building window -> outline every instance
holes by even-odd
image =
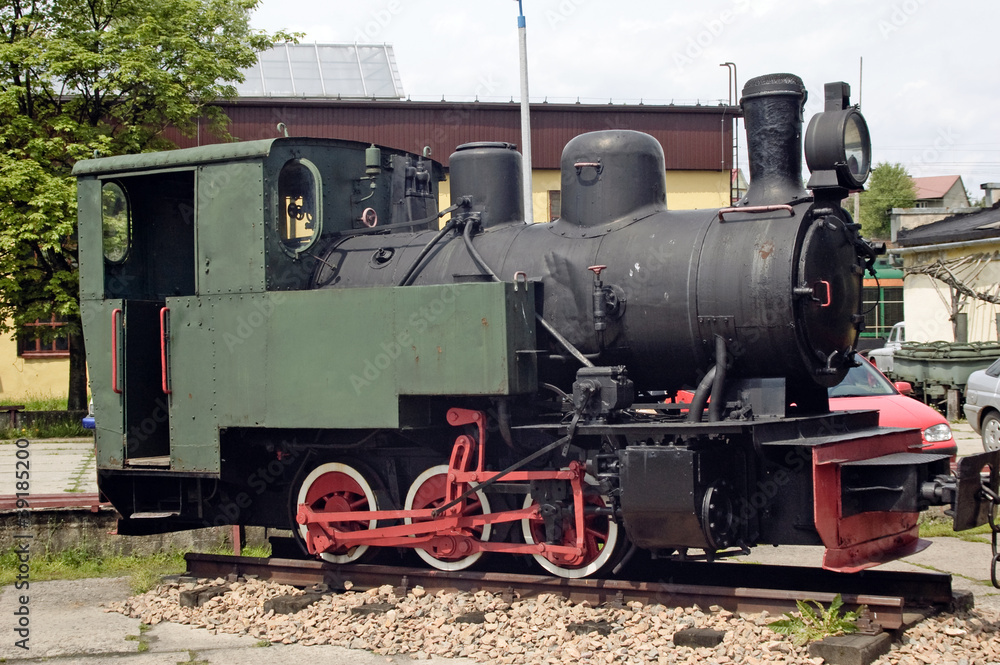
[[[549,220],[553,221],[557,219],[561,216],[561,190],[548,190],[549,212]]]
[[[65,325],[65,322],[58,320],[54,314],[49,322],[37,321],[23,325],[17,336],[18,350],[18,356],[25,358],[36,358],[69,357],[69,339],[66,335],[53,338],[45,337],[50,341],[43,341],[39,339],[50,330],[59,328]]]
[[[901,282],[897,285],[865,286],[863,291],[865,319],[865,331],[861,334],[866,337],[887,337],[894,324],[904,320],[903,309],[903,293],[902,280],[883,280],[890,282]]]

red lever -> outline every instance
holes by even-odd
[[[595,273],[596,277],[600,277],[600,273],[608,267],[605,265],[595,265],[593,266],[589,266],[587,269]]]
[[[479,431],[478,460],[478,466],[477,471],[482,472],[484,468],[485,459],[484,455],[486,438],[486,417],[483,412],[474,410],[452,407],[447,414],[447,421],[453,426],[459,426],[469,424],[473,424],[477,425]]]

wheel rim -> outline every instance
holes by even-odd
[[[1000,449],[1000,421],[992,417],[987,420],[983,429],[983,440],[985,451],[994,451]]]
[[[304,480],[298,493],[297,505],[306,504],[313,510],[318,512],[374,511],[378,509],[375,493],[369,483],[359,471],[348,465],[340,463],[326,463],[313,470]],[[328,562],[341,564],[356,561],[368,550],[369,545],[358,545],[348,548],[343,548],[330,552],[319,553],[319,557]],[[359,520],[339,524],[338,529],[344,531],[354,531],[377,528],[376,520]],[[308,540],[308,525],[299,525],[298,530],[303,539]]]
[[[448,469],[448,465],[438,465],[428,469],[418,476],[411,485],[407,494],[404,506],[406,510],[434,508],[444,505],[444,500]],[[466,569],[480,559],[483,553],[481,551],[465,556],[436,556],[427,550],[416,548],[417,555],[428,564],[440,570],[455,571]],[[483,492],[478,491],[467,499],[462,509],[463,516],[491,513],[489,501]],[[489,540],[492,525],[486,524],[479,528],[470,530],[469,534],[484,542]],[[426,520],[405,518],[404,523],[409,524]]]
[[[549,560],[544,554],[533,554],[534,559],[547,571],[560,577],[569,578],[582,578],[598,572],[611,561],[619,543],[619,535],[618,524],[605,515],[585,514],[584,519],[585,534],[584,543],[584,554],[581,562],[569,563]],[[545,541],[545,532],[544,521],[540,518],[522,520],[522,531],[526,542],[532,544]],[[585,504],[598,507],[611,507],[607,497],[599,494],[595,489],[597,483],[590,475],[585,476],[584,497]],[[562,539],[559,545],[574,545],[576,541],[575,519],[571,516],[563,519]],[[524,507],[530,508],[535,502],[529,493],[525,498]]]

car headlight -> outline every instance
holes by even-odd
[[[933,443],[946,441],[952,439],[952,432],[950,426],[947,424],[937,424],[923,430],[923,436],[926,441]]]

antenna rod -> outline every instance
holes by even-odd
[[[521,130],[523,181],[523,193],[524,215],[525,222],[529,224],[533,223],[532,173],[530,116],[528,82],[526,34],[526,21],[523,12],[522,0],[518,0],[519,9],[518,26],[520,53],[521,119]]]
[[[863,88],[863,56],[859,56],[859,75],[858,98],[858,107],[861,107]]]

